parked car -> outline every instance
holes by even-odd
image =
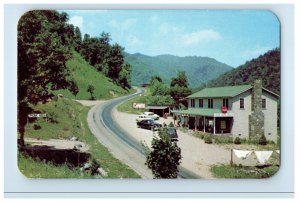
[[[153,120],[153,118],[146,116],[148,115],[142,114],[140,115],[136,118],[136,122],[139,122],[143,120]]]
[[[166,130],[169,137],[170,137],[171,141],[178,141],[178,135],[176,129],[177,128],[172,127],[168,127]]]
[[[152,112],[144,112],[143,115],[145,115],[150,118],[154,118],[152,119],[157,120],[159,119],[159,115],[155,114]]]
[[[152,119],[148,120],[143,120],[139,122],[137,122],[138,127],[147,129],[156,130],[162,127],[162,125],[156,122]]]

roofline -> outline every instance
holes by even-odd
[[[254,87],[250,85],[248,89],[242,91],[234,95],[230,96],[225,96],[215,97],[218,98],[230,98],[228,97],[232,98],[237,96],[253,88]],[[264,90],[275,96],[279,98],[280,96],[277,94],[263,87],[262,86],[262,90]],[[190,97],[191,95],[186,98],[215,98],[213,97],[200,97],[202,96],[194,97]]]

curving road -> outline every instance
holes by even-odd
[[[123,162],[129,166],[133,169],[144,178],[148,179],[152,179],[153,177],[151,170],[146,167],[145,163],[146,159],[144,150],[143,146],[130,135],[126,132],[116,123],[112,117],[112,110],[116,107],[122,103],[127,101],[143,93],[143,91],[137,88],[137,92],[131,95],[121,97],[111,100],[105,102],[92,107],[88,114],[88,119],[87,117],[88,124],[92,132],[100,142],[108,148],[111,153]],[[182,167],[179,167],[179,178],[199,178],[201,177]]]

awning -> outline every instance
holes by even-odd
[[[157,109],[161,110],[169,108],[169,106],[147,106],[146,109]]]
[[[174,110],[170,111],[173,112],[175,114],[186,115],[190,115],[194,116],[197,115],[201,116],[216,117],[233,117],[234,115],[234,113],[228,111],[227,113],[222,113],[220,109],[213,109],[193,108],[189,108],[191,109],[183,110]]]

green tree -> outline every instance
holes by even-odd
[[[118,82],[121,86],[121,87],[125,89],[126,88],[131,88],[131,65],[127,63],[125,64],[124,64],[119,74]]]
[[[74,34],[74,49],[78,52],[80,52],[80,50],[82,43],[82,37],[81,32],[79,28],[80,27],[75,27]]]
[[[191,94],[191,88],[190,90],[188,86],[189,86],[187,77],[186,76],[185,71],[179,71],[177,75],[177,77],[171,79],[171,85],[170,83],[171,88],[170,89],[170,93],[173,99],[178,103],[189,95]]]
[[[122,53],[123,49],[120,45],[116,43],[110,48],[109,55],[107,63],[109,68],[108,72],[108,76],[114,81],[117,81],[119,77],[119,74],[122,69],[122,66],[124,62],[124,58]]]
[[[153,174],[155,178],[177,178],[178,168],[179,164],[180,166],[180,161],[182,157],[181,154],[181,149],[177,146],[176,142],[172,142],[170,138],[167,134],[166,128],[159,130],[159,138],[154,138],[152,141],[152,151],[148,154],[146,162],[146,165],[151,169]]]
[[[87,92],[89,92],[91,96],[91,100],[95,100],[94,93],[95,88],[94,87],[93,85],[89,84],[87,88]]]
[[[34,105],[40,102],[44,103],[54,96],[50,91],[61,89],[69,89],[75,94],[79,93],[75,82],[72,79],[66,66],[66,61],[70,58],[71,40],[70,36],[73,31],[73,27],[66,23],[68,20],[68,15],[65,13],[58,13],[57,11],[47,10],[36,10],[25,13],[20,19],[18,25],[18,129],[20,136],[19,142],[21,146],[24,145],[24,139],[25,127],[28,113],[31,111],[30,105]]]

